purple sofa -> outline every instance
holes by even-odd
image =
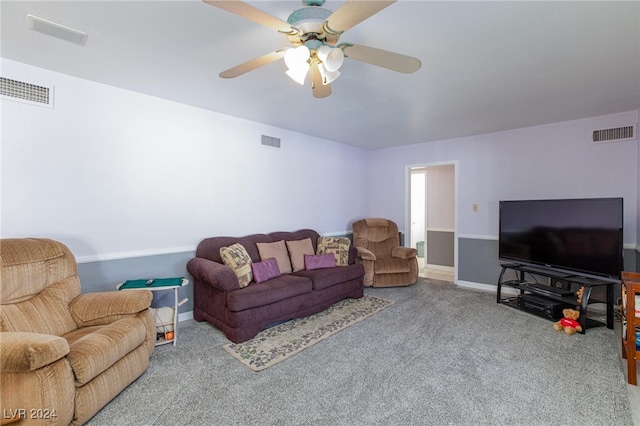
[[[198,321],[206,321],[223,331],[229,340],[238,343],[251,339],[262,330],[271,324],[300,317],[308,316],[322,311],[338,301],[348,298],[362,298],[364,289],[364,268],[362,264],[355,264],[357,249],[351,245],[349,253],[349,265],[321,269],[303,270],[280,276],[258,284],[252,283],[243,288],[239,287],[238,280],[233,270],[223,264],[220,255],[220,248],[239,243],[243,245],[254,263],[261,261],[256,243],[267,243],[281,241],[295,241],[310,238],[315,252],[319,235],[315,230],[305,229],[294,232],[278,232],[267,234],[256,234],[243,237],[217,237],[205,239],[199,243],[196,252],[196,257],[188,262],[187,269],[194,279],[194,319]]]

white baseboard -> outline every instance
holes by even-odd
[[[193,319],[193,311],[189,311],[187,312],[179,313],[178,317],[178,321],[181,322],[191,320]]]

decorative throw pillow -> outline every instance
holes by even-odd
[[[224,247],[220,248],[220,255],[224,264],[232,269],[238,278],[240,288],[246,287],[252,281],[251,259],[246,250],[241,244],[236,243],[228,247]]]
[[[302,240],[286,241],[286,245],[288,250],[293,272],[299,271],[305,269],[305,255],[311,255],[315,254],[312,243],[311,238],[307,238]]]
[[[271,258],[276,258],[279,268],[281,274],[290,273],[292,272],[292,268],[286,246],[284,240],[271,243],[256,243],[260,256],[261,260],[265,260]]]
[[[336,265],[336,259],[333,253],[325,253],[327,254],[315,255],[309,255],[305,254],[304,257],[305,265],[307,270],[335,267]]]
[[[276,277],[280,276],[278,264],[275,258],[270,258],[264,261],[251,264],[251,268],[253,275],[253,279],[256,283],[260,283]]]
[[[317,250],[316,254],[332,253],[335,257],[337,266],[347,266],[348,264],[350,242],[349,238],[343,237],[318,237]]]

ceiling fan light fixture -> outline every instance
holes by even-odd
[[[246,0],[203,0],[204,2],[275,30],[284,35],[295,48],[283,48],[243,63],[220,73],[220,78],[233,78],[283,58],[288,69],[285,74],[302,86],[309,73],[314,97],[319,98],[328,97],[331,93],[331,82],[336,80],[340,75],[339,69],[343,64],[346,50],[350,59],[408,74],[417,71],[422,66],[419,59],[380,49],[348,43],[339,43],[339,37],[347,30],[379,12],[397,0],[374,1],[370,0],[348,0],[334,12],[323,7],[325,0],[302,0],[304,7],[290,14],[286,22],[251,5]]]
[[[322,85],[326,85],[330,84],[338,78],[341,74],[339,71],[328,71],[323,63],[319,63],[318,65],[318,69],[321,75],[322,79]]]
[[[302,45],[295,48],[289,48],[285,53],[284,60],[287,67],[291,70],[301,68],[308,69],[308,61],[310,57],[310,50],[306,46]]]
[[[318,57],[326,67],[327,71],[331,72],[335,72],[340,68],[344,61],[344,51],[340,48],[332,48],[326,45],[324,45],[317,49],[316,53]]]
[[[297,83],[301,85],[304,85],[306,76],[308,72],[308,68],[300,67],[296,68],[292,68],[286,71],[286,74],[293,80]]]
[[[319,59],[323,62],[326,60],[332,48],[326,45],[322,45],[316,50],[316,54]]]

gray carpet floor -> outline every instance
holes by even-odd
[[[619,339],[614,331],[600,326],[572,336],[552,330],[552,322],[495,303],[495,295],[459,288],[450,283],[421,278],[416,285],[404,288],[366,289],[365,293],[397,301],[394,305],[262,372],[253,372],[228,355],[221,347],[227,340],[221,332],[206,323],[194,323],[181,330],[177,347],[163,345],[156,348],[147,372],[119,395],[90,421],[90,425],[482,425],[632,425],[629,399],[619,357]]]

